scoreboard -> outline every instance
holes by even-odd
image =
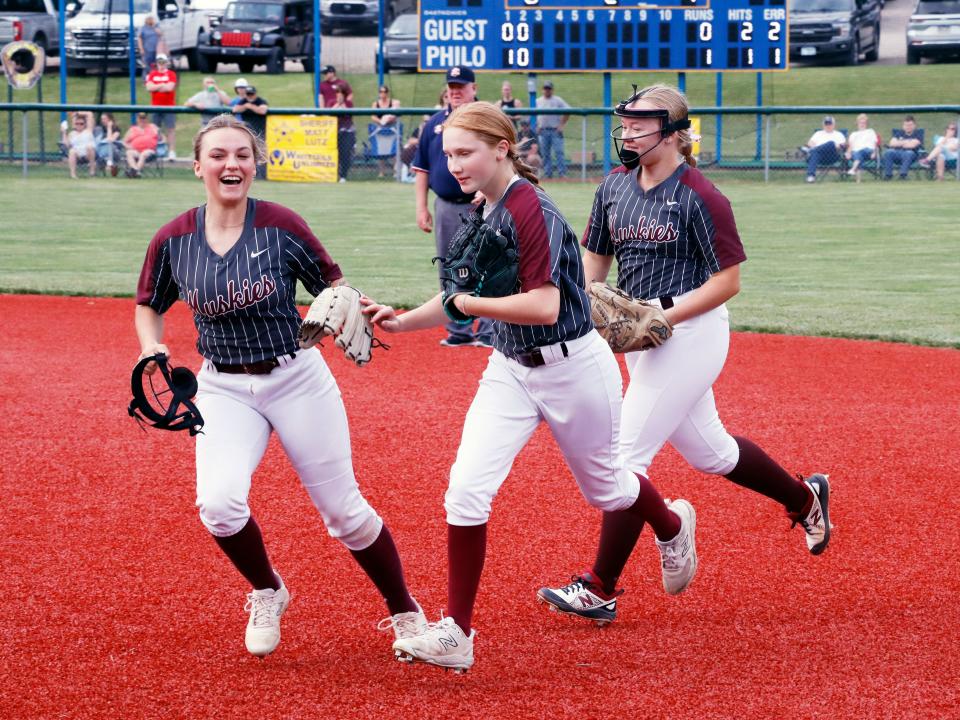
[[[419,0],[420,33],[419,70],[440,72],[454,65],[468,66],[476,70],[527,72],[550,71],[610,71],[667,70],[671,71],[784,70],[788,68],[787,0],[651,0],[647,2],[620,0]]]

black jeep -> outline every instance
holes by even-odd
[[[256,64],[264,64],[268,73],[275,74],[284,72],[285,59],[300,60],[306,72],[312,72],[314,64],[313,45],[313,10],[311,0],[237,0],[228,4],[221,22],[200,36],[198,48],[198,70],[203,73],[215,72],[218,62],[238,64],[242,73],[250,73]]]

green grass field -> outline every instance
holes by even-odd
[[[957,206],[957,183],[821,183],[811,186],[726,181],[719,184],[732,201],[749,259],[743,267],[743,290],[730,304],[735,328],[799,334],[856,337],[960,347],[960,261],[957,254],[957,215],[944,209]],[[133,182],[109,179],[71,181],[57,171],[22,181],[7,168],[1,171],[0,213],[5,225],[0,241],[0,291],[95,295],[133,295],[147,243],[158,227],[185,208],[203,201],[200,183],[180,172],[161,181]],[[432,239],[415,225],[412,187],[391,183],[356,182],[340,185],[259,184],[253,195],[287,204],[304,216],[352,281],[372,296],[395,305],[410,306],[426,299],[437,288]],[[579,234],[585,226],[595,186],[556,182],[546,186]]]
[[[808,67],[784,73],[764,73],[764,103],[768,105],[823,106],[917,105],[956,103],[956,64],[912,66]],[[313,107],[312,76],[298,71],[275,76],[258,72],[247,76],[273,107]],[[405,107],[434,107],[443,85],[443,77],[435,74],[396,73],[387,77],[395,95]],[[783,115],[774,117],[769,140],[773,159],[781,159],[807,140],[820,123],[820,117],[807,115]],[[553,79],[557,93],[574,107],[603,107],[602,82],[600,74],[542,74],[537,80]],[[722,127],[723,155],[730,157],[753,158],[756,148],[756,121],[754,116],[727,116]],[[751,106],[756,104],[756,77],[754,73],[729,73],[724,76],[724,106]],[[715,73],[687,73],[687,92],[692,106],[709,107],[715,106]],[[497,100],[501,81],[511,79],[517,96],[526,100],[526,75],[515,74],[483,74],[478,82],[480,99]],[[614,74],[612,82],[615,101],[628,93],[631,83],[644,85],[659,81],[677,84],[677,73]],[[376,96],[377,76],[372,74],[346,76],[354,88],[356,107],[369,107]],[[69,78],[68,102],[77,103],[97,102],[97,77]],[[0,147],[21,147],[20,116],[0,114]],[[600,116],[588,118],[586,131],[587,151],[601,157],[605,143]],[[118,104],[129,103],[129,79],[113,74],[107,81],[106,102]],[[188,155],[192,134],[200,122],[195,118],[181,115],[177,143],[178,155]],[[178,98],[181,103],[201,87],[201,74],[185,71],[181,73]],[[60,116],[56,113],[44,113],[45,149],[56,149]],[[714,153],[716,128],[712,117],[704,116],[701,128],[704,152]],[[918,118],[930,137],[942,131],[950,115],[932,114]],[[567,133],[567,154],[581,151],[581,120],[574,118]],[[887,138],[892,127],[899,127],[900,116],[875,117],[875,127]],[[58,99],[58,79],[54,74],[45,77],[44,98],[48,103]],[[38,113],[30,115],[30,150],[38,150]],[[839,128],[855,128],[855,111],[837,116]],[[229,92],[239,73],[220,73],[216,79]],[[18,92],[14,101],[33,102],[36,92]],[[149,93],[138,83],[138,104],[149,104]],[[366,137],[366,121],[358,121],[358,141]],[[120,118],[123,126],[129,125],[129,118]]]

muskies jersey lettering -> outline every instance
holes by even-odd
[[[205,206],[196,208],[181,215],[162,228],[150,243],[138,285],[137,302],[162,314],[180,297],[191,307],[198,332],[197,348],[201,355],[217,362],[232,364],[250,363],[296,351],[301,318],[295,304],[296,285],[298,280],[314,296],[341,277],[342,273],[301,217],[280,205],[249,199],[245,223],[239,240],[223,256],[213,253],[204,236]]]
[[[602,255],[615,255],[618,265],[618,286],[634,297],[646,299],[680,295],[700,287],[711,275],[746,259],[729,201],[697,170],[682,163],[671,176],[649,191],[643,191],[638,182],[639,168],[631,171],[621,166],[606,177],[597,190],[590,218],[581,243],[589,251]]]

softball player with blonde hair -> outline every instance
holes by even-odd
[[[148,247],[137,291],[135,325],[141,348],[140,359],[170,351],[163,342],[164,314],[179,297],[191,307],[199,336],[196,347],[204,359],[198,378],[196,405],[206,422],[196,441],[196,501],[201,521],[223,552],[252,587],[245,608],[250,614],[245,636],[246,649],[260,658],[274,651],[280,642],[280,622],[292,596],[270,562],[260,529],[248,505],[252,477],[275,431],[330,535],[342,543],[382,594],[391,615],[380,624],[398,637],[420,632],[427,620],[407,589],[397,549],[387,526],[362,495],[354,474],[347,417],[336,381],[319,351],[300,349],[297,338],[302,320],[294,302],[297,281],[313,294],[344,281],[342,272],[301,217],[284,206],[247,197],[259,163],[264,162],[264,144],[245,123],[226,114],[212,119],[195,137],[193,170],[206,189],[206,203],[181,214],[158,231]]]
[[[622,163],[599,186],[583,241],[586,282],[605,281],[615,257],[618,264],[617,285],[628,294],[661,306],[674,334],[659,348],[625,355],[630,380],[622,406],[620,441],[627,468],[645,478],[658,451],[668,441],[692,466],[704,472],[721,475],[735,483],[766,496],[783,506],[791,520],[803,527],[809,552],[816,555],[825,551],[831,535],[828,514],[829,486],[827,475],[815,474],[804,480],[794,478],[749,439],[727,433],[716,410],[712,386],[724,366],[729,346],[728,313],[724,303],[740,291],[740,264],[746,259],[729,202],[694,166],[686,97],[673,87],[658,84],[636,92],[617,106],[615,113],[622,123],[613,136]],[[566,587],[540,590],[540,599],[581,615],[612,594],[635,541],[615,513],[604,513],[597,562]]]
[[[417,636],[398,639],[393,645],[402,658],[464,671],[474,664],[472,614],[485,557],[487,524],[493,499],[509,473],[514,459],[543,420],[548,424],[584,497],[593,505],[620,518],[623,531],[633,538],[647,521],[652,525],[662,554],[663,584],[668,593],[679,593],[690,583],[696,570],[695,512],[688,502],[678,499],[668,506],[650,482],[625,468],[618,451],[622,378],[614,354],[593,327],[576,235],[527,166],[518,158],[514,128],[510,119],[491,103],[475,102],[455,110],[443,125],[443,147],[450,171],[466,193],[481,192],[486,200],[476,211],[487,225],[515,239],[519,255],[519,291],[502,298],[455,294],[452,301],[463,315],[493,318],[494,348],[467,416],[445,499],[448,528],[448,615]],[[439,294],[418,308],[399,315],[390,307],[367,303],[373,321],[389,332],[411,331],[443,325],[446,319]],[[615,598],[597,608],[591,619],[604,624],[615,615]]]

